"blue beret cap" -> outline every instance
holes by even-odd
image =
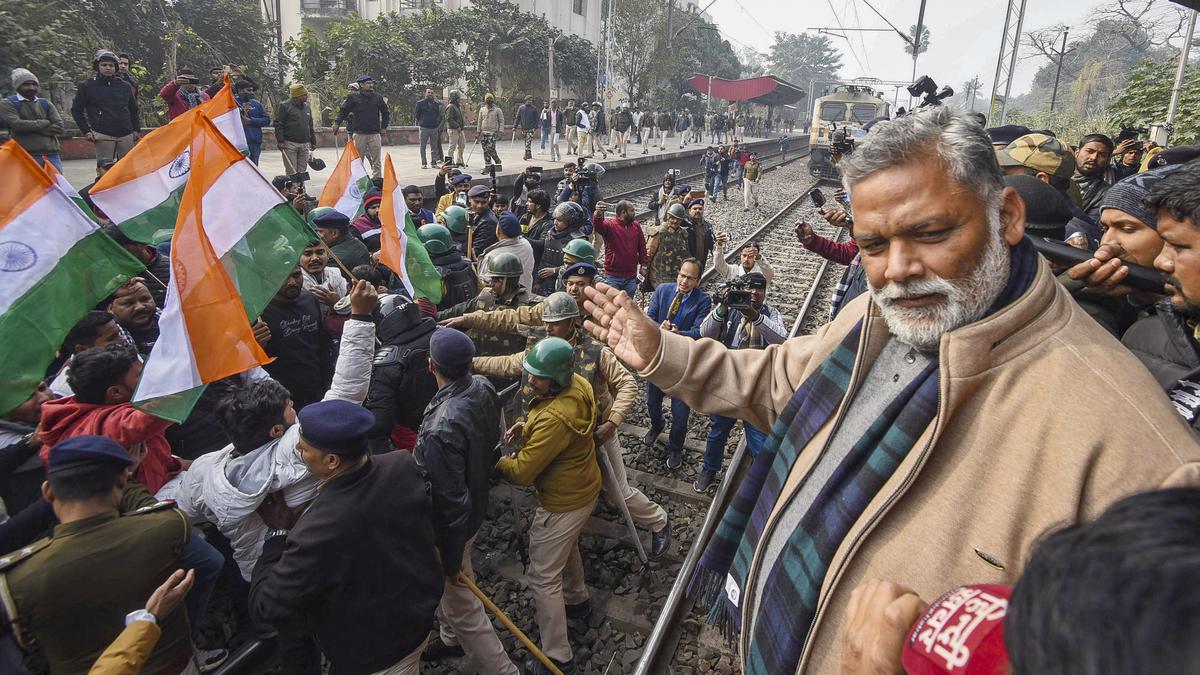
[[[373,81],[373,77],[369,74],[361,74],[356,78],[356,82],[360,83],[368,81]]]
[[[430,338],[429,347],[430,358],[436,365],[448,368],[462,367],[469,364],[475,355],[476,351],[473,341],[464,333],[455,329],[443,327],[438,327]]]
[[[311,445],[327,453],[355,457],[363,454],[367,451],[366,440],[367,434],[371,431],[375,423],[375,416],[360,405],[343,400],[330,400],[311,404],[303,408],[298,414],[301,438]]]
[[[510,211],[503,211],[499,218],[499,227],[504,234],[509,237],[518,237],[521,233],[520,224],[516,216]]]
[[[125,448],[114,440],[104,436],[85,435],[73,437],[53,446],[49,453],[47,472],[51,474],[67,469],[105,467],[124,468],[132,466],[133,462]]]
[[[450,183],[453,185],[458,185],[465,182],[472,180],[472,176],[468,174],[463,173],[450,179]]]
[[[339,229],[348,229],[349,225],[349,218],[343,213],[334,209],[329,209],[313,217],[313,222],[314,226],[318,226]]]
[[[564,279],[570,276],[580,276],[595,277],[598,273],[596,266],[590,263],[584,262],[577,262],[567,267],[562,275]]]

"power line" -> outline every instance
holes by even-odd
[[[774,40],[774,33],[762,25],[752,13],[751,14],[739,0],[733,0],[743,12],[747,16],[759,27],[770,40]]]
[[[871,65],[869,57],[869,51],[863,38],[863,34],[859,31],[858,35],[860,43],[864,53],[863,55],[869,70],[871,69]],[[862,26],[860,17],[857,10],[857,2],[854,0],[849,0],[849,6],[853,9],[855,17],[855,24],[858,28]]]
[[[851,52],[852,56],[858,65],[861,72],[868,75],[869,72],[863,65],[857,54],[849,37],[843,36],[846,37],[847,42],[847,46]],[[837,13],[832,4],[832,0],[826,0],[827,3],[831,11],[840,30],[845,31],[840,18]]]

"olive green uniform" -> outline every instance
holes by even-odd
[[[655,286],[674,281],[683,261],[691,257],[688,241],[687,230],[683,227],[673,230],[668,224],[650,229],[647,245],[647,250],[650,261],[648,268],[649,281]]]
[[[148,598],[180,564],[180,556],[191,532],[187,517],[170,503],[158,503],[142,486],[131,482],[125,496],[126,514],[106,513],[56,526],[52,536],[0,559],[0,597],[5,612],[23,646],[39,645],[54,675],[87,673],[106,647],[123,631],[126,613],[144,608]],[[141,672],[148,674],[179,671],[192,656],[187,613],[182,607],[161,622],[162,635]]]
[[[466,301],[439,313],[439,319],[448,319],[462,316],[465,318],[475,314],[486,314],[523,309],[527,307],[540,305],[542,297],[531,293],[523,287],[506,302],[497,299],[490,288],[484,289],[476,298]],[[485,356],[510,354],[521,351],[525,342],[523,337],[509,334],[515,331],[485,331],[468,321],[463,326],[476,345],[477,354]]]

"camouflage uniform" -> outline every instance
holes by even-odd
[[[654,286],[673,281],[683,261],[692,256],[689,248],[688,231],[683,226],[673,231],[668,224],[650,229],[647,246],[650,260],[649,269],[649,279]]]
[[[521,287],[515,295],[507,302],[498,301],[490,288],[484,289],[476,298],[459,304],[443,312],[439,312],[439,320],[462,316],[467,320],[464,325],[468,334],[475,343],[478,355],[485,356],[505,355],[523,351],[524,336],[512,334],[516,331],[503,332],[480,329],[483,322],[471,321],[472,316],[496,314],[530,309],[530,306],[540,306],[542,298]]]

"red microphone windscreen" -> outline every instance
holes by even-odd
[[[908,675],[1005,675],[1009,669],[1003,630],[1011,589],[1007,586],[980,584],[960,587],[938,598],[913,625],[904,646],[902,661]]]

